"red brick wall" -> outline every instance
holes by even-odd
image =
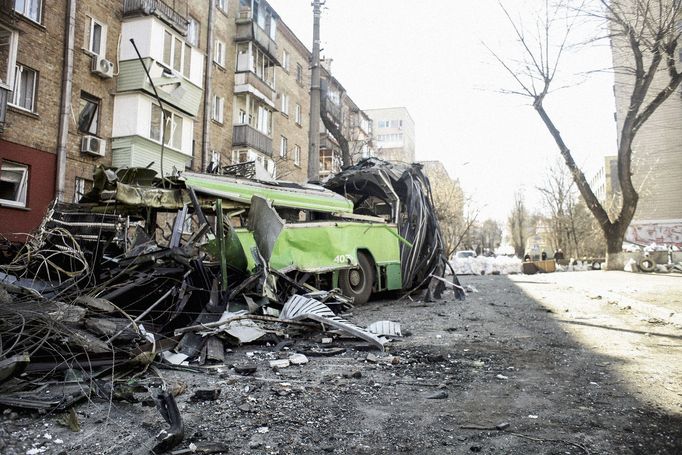
[[[14,241],[25,241],[25,235],[16,235],[30,232],[40,224],[46,208],[54,197],[54,193],[56,166],[56,155],[14,143],[0,140],[0,161],[8,160],[29,166],[27,197],[27,203],[25,208],[14,208],[0,205],[0,233]]]

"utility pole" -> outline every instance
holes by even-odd
[[[311,67],[312,66],[310,97],[309,146],[307,176],[309,182],[315,182],[319,181],[319,140],[320,136],[319,132],[320,112],[320,25],[321,6],[325,2],[322,0],[313,0],[313,46]]]

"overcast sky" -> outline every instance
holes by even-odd
[[[332,72],[362,109],[401,106],[408,108],[416,123],[416,160],[441,160],[452,178],[459,178],[465,191],[472,196],[481,210],[481,218],[507,219],[516,189],[524,187],[529,205],[539,206],[535,187],[542,184],[547,168],[559,155],[555,144],[526,98],[500,93],[501,89],[517,89],[513,80],[495,60],[483,42],[510,63],[519,57],[520,47],[496,0],[479,0],[472,2],[445,0],[327,0],[321,19],[322,56],[333,59]],[[568,54],[556,87],[567,84],[571,87],[552,94],[545,104],[578,162],[585,164],[587,176],[594,172],[601,156],[615,153],[616,139],[612,77],[603,72],[576,86],[574,74],[610,65],[610,49],[602,44]],[[282,19],[311,50],[312,46],[312,0],[269,0]],[[506,4],[514,17],[527,27],[534,28],[536,0],[507,0]],[[577,32],[587,37],[593,30],[586,28]]]

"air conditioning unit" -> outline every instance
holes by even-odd
[[[102,78],[113,78],[114,66],[112,62],[98,55],[93,55],[92,60],[91,71],[96,74]]]
[[[98,156],[105,156],[106,148],[106,144],[105,140],[98,138],[94,136],[83,136],[81,146],[81,152],[90,154]]]

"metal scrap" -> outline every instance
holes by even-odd
[[[362,339],[372,344],[383,351],[385,345],[389,340],[383,337],[379,337],[372,333],[353,324],[338,316],[326,305],[316,300],[299,295],[293,295],[284,306],[281,312],[280,318],[295,321],[306,319],[310,319],[325,325],[325,324],[340,330],[348,334]]]

